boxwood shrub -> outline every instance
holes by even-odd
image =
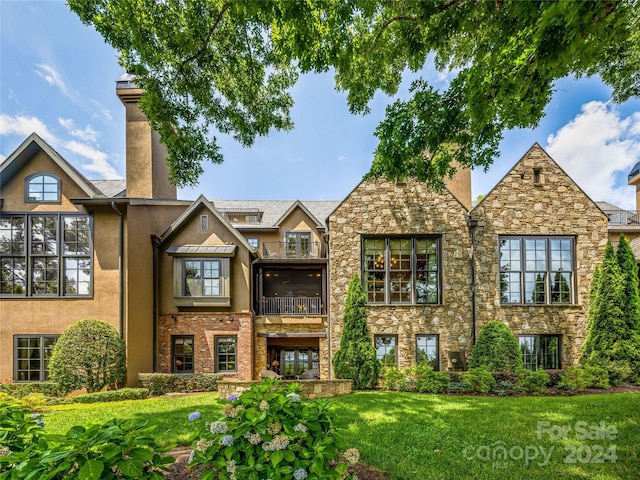
[[[222,377],[222,375],[201,373],[191,374],[176,374],[154,373],[143,373],[138,376],[140,387],[148,389],[151,395],[162,395],[175,392],[187,393],[194,392],[208,392],[217,391],[218,386],[218,382]]]
[[[122,388],[124,389],[97,392],[93,393],[80,395],[71,398],[73,403],[88,403],[107,402],[127,400],[134,400],[147,398],[149,395],[149,389],[145,388]]]

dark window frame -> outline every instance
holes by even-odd
[[[177,374],[189,374],[195,372],[195,340],[194,335],[171,335],[171,372]],[[177,340],[182,340],[182,346],[186,345],[185,340],[190,340],[191,349],[192,349],[190,362],[188,359],[189,354],[184,352],[176,353],[177,347]],[[190,364],[192,367],[179,369],[178,365],[184,365],[185,367]]]
[[[558,370],[562,369],[562,351],[563,343],[561,334],[522,334],[518,336],[518,343],[523,359],[523,368],[535,371],[539,368],[547,370]],[[530,346],[531,342],[533,343],[533,352],[524,351],[524,346]],[[556,358],[549,360],[551,354],[553,354],[554,349]],[[556,340],[556,346],[551,345]],[[530,360],[535,358],[535,364]],[[549,353],[550,348],[553,353]],[[526,344],[528,339],[529,345]]]
[[[12,252],[3,252],[0,246],[0,269],[11,263],[11,282],[2,280],[2,284],[12,284],[12,293],[0,293],[1,298],[93,298],[94,260],[94,234],[93,215],[85,212],[41,212],[19,213],[5,212],[0,217],[1,222],[11,221],[12,225],[15,219],[21,219],[23,231],[20,252],[14,252],[15,244],[10,240]],[[86,222],[86,228],[67,228],[66,219],[81,219]],[[19,286],[15,280],[17,261],[24,265],[24,280]],[[75,284],[77,292],[66,292],[69,284]],[[77,293],[79,285],[86,285],[86,293]],[[42,222],[41,231],[36,233],[35,222]],[[82,280],[80,272],[89,271],[87,280]],[[86,241],[79,241],[79,232],[85,233]],[[77,251],[80,244],[85,246],[85,252]],[[15,293],[17,285],[25,290],[20,293]],[[67,278],[67,274],[75,271],[75,278]],[[41,273],[42,282],[36,278],[36,273]],[[86,262],[84,268],[79,263]],[[44,291],[35,291],[44,287]],[[10,229],[10,237],[14,231]],[[71,246],[75,245],[76,252]]]
[[[398,366],[398,335],[390,334],[378,334],[374,336],[374,347],[376,351],[376,359],[381,362],[382,366]],[[378,354],[378,349],[383,347],[378,347],[378,341],[384,338],[393,339],[393,345],[387,346],[384,347],[384,353],[381,355]],[[391,355],[390,351],[393,351],[393,355],[394,359],[393,364],[385,360],[385,356],[387,358]]]
[[[227,374],[235,374],[238,370],[238,335],[216,335],[214,338],[214,357],[215,363],[214,367],[216,373]],[[235,349],[234,352],[220,352],[220,345],[225,341],[231,340],[232,338]],[[226,368],[221,370],[221,365],[229,366],[233,365],[234,368],[230,369]],[[232,355],[235,360],[228,360]],[[220,359],[224,356],[225,360]]]
[[[48,369],[47,367],[50,356],[46,356],[46,351],[51,352],[60,335],[58,334],[15,334],[13,337],[13,377],[14,381],[19,383],[38,382],[43,382],[48,381]],[[37,348],[39,353],[37,360],[40,364],[39,369],[31,368],[19,368],[21,360],[25,360],[18,354],[18,350],[27,350],[33,348]],[[19,347],[20,340],[25,339],[39,339],[39,344],[37,347],[29,345],[25,347]],[[32,378],[26,379],[19,379],[19,372],[27,372],[28,377],[31,372],[39,372],[37,380]],[[45,339],[55,339],[50,345],[45,345]],[[35,359],[29,356],[27,361],[30,363]]]
[[[416,334],[415,338],[416,354],[416,364],[419,364],[423,360],[420,349],[419,343],[419,339],[424,338],[428,340],[435,340],[435,357],[432,359],[428,358],[428,354],[424,354],[428,363],[432,365],[434,370],[438,371],[440,368],[440,361],[439,334]],[[429,347],[428,342],[426,347]]]
[[[312,241],[312,231],[286,231],[284,236],[285,242],[285,256],[293,258],[299,258],[308,257],[313,252]],[[306,239],[306,244],[302,241]]]
[[[198,258],[186,257],[182,259],[183,273],[182,296],[187,297],[207,298],[224,296],[224,263],[222,258]],[[187,279],[187,263],[199,263],[200,278]],[[189,288],[187,280],[200,280],[199,286],[200,295],[194,295],[187,291]],[[217,279],[217,293],[205,293],[207,288],[213,289]],[[205,268],[207,263],[216,264],[218,268]],[[208,280],[213,282],[208,288],[206,284]],[[210,272],[210,276],[206,276],[205,272]],[[212,275],[213,272],[217,272],[217,276]]]
[[[576,236],[557,235],[523,236],[505,235],[498,238],[499,275],[498,284],[501,305],[575,305],[577,301],[576,286]],[[569,259],[563,259],[567,251]],[[559,268],[554,269],[554,264],[559,264]],[[560,248],[553,248],[555,242]],[[568,242],[569,250],[564,248]],[[527,248],[532,243],[532,248]],[[528,267],[532,264],[533,268]]]
[[[363,236],[361,243],[361,272],[364,289],[368,305],[438,305],[442,303],[442,249],[441,235],[399,235],[397,236]],[[391,242],[410,241],[410,268],[394,269]],[[392,299],[398,282],[392,278],[392,273],[397,273],[399,278],[404,273],[409,273],[409,300],[402,300],[400,293],[399,299]],[[427,250],[434,248],[435,262],[430,261],[431,253],[418,254],[419,247],[418,242],[430,242],[424,245]],[[378,252],[373,263],[370,267],[367,256],[368,252]],[[374,246],[368,249],[368,242],[372,242]],[[435,290],[435,295],[429,292],[430,288]],[[374,291],[369,288],[370,283],[374,286]],[[423,254],[425,258],[418,258]],[[423,276],[422,281],[418,276]],[[378,300],[376,296],[383,299]],[[419,300],[424,297],[424,301]]]
[[[60,177],[49,172],[36,172],[26,177],[24,183],[24,203],[56,203],[61,203],[61,181]],[[39,177],[42,177],[41,192],[36,192],[42,195],[42,199],[34,199],[30,197],[31,189],[31,183]],[[46,192],[45,185],[56,185],[56,200],[45,200],[44,198],[45,194],[53,192]],[[52,178],[56,182],[45,182],[45,178]]]
[[[260,239],[257,237],[247,237],[247,243],[252,247],[255,249],[258,249],[260,245]]]

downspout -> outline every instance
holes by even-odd
[[[152,262],[153,288],[153,314],[152,337],[152,369],[155,374],[157,371],[157,337],[158,301],[159,279],[158,270],[159,258],[160,240],[157,236],[153,235],[151,237],[153,252]]]
[[[330,268],[329,262],[331,261],[329,253],[329,243],[328,238],[329,234],[328,232],[323,235],[323,240],[326,246],[326,254],[327,260],[324,277],[325,283],[324,287],[325,289],[326,295],[324,300],[326,305],[325,307],[325,311],[327,318],[327,341],[328,363],[328,379],[333,380],[332,372],[331,339],[331,325],[330,302],[329,300],[330,296]]]
[[[476,342],[476,286],[475,263],[475,230],[478,225],[478,221],[469,215],[467,219],[467,224],[470,234],[471,250],[470,261],[471,283],[471,293],[472,327],[472,347]]]
[[[119,257],[118,261],[119,279],[119,325],[120,335],[123,340],[125,339],[124,332],[124,281],[123,264],[124,242],[123,227],[124,229],[124,220],[122,212],[117,207],[115,202],[111,202],[111,207],[119,216]]]
[[[256,313],[254,307],[256,300],[256,295],[254,282],[255,274],[255,267],[256,263],[260,260],[259,254],[257,254],[257,258],[251,262],[250,275],[250,283],[249,287],[250,291],[250,301],[251,325],[252,325],[251,332],[252,340],[251,345],[252,351],[251,349],[250,355],[252,359],[251,372],[251,380],[253,380],[256,358],[255,360],[256,344],[256,340],[255,323]]]

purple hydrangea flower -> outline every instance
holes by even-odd
[[[297,480],[304,480],[307,478],[307,474],[308,475],[306,470],[302,468],[298,468],[300,469],[295,470],[293,474],[294,479]]]
[[[290,393],[286,396],[290,398],[291,398],[291,402],[296,403],[300,402],[301,400],[301,398],[299,394],[295,393]]]
[[[200,412],[196,412],[198,411],[194,412],[193,411],[190,415],[189,413],[188,419],[189,421],[193,421],[200,418],[201,416]]]
[[[230,394],[226,399],[231,402],[238,400],[238,396],[234,394]]]
[[[221,445],[226,446],[232,446],[234,442],[234,438],[233,435],[226,435],[220,440]]]

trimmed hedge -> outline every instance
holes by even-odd
[[[148,389],[151,395],[163,395],[167,393],[179,392],[183,393],[198,392],[210,392],[217,391],[218,386],[218,382],[222,377],[222,375],[201,373],[195,374],[175,374],[153,373],[142,373],[138,375],[140,387]]]
[[[71,401],[74,403],[90,403],[107,402],[127,400],[135,400],[147,398],[149,395],[149,389],[145,388],[124,388],[122,389],[97,392],[79,395],[72,397]]]
[[[20,398],[34,394],[42,394],[49,397],[63,396],[64,394],[62,390],[58,384],[54,382],[45,382],[19,383],[10,382],[8,383],[0,383],[0,392],[6,393],[15,398]]]

